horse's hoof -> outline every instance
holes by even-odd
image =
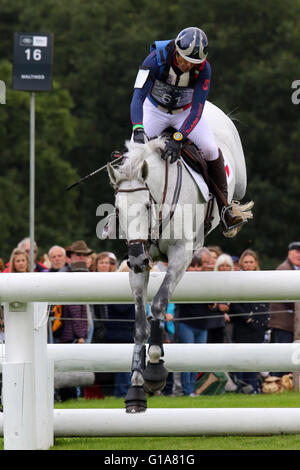
[[[136,413],[145,412],[147,408],[147,399],[143,386],[130,386],[130,387],[125,398],[126,412],[127,413]]]
[[[142,406],[135,405],[131,406],[126,407],[126,413],[131,414],[137,413],[146,412],[147,406],[146,407]]]
[[[145,391],[150,392],[156,392],[162,390],[165,386],[168,373],[167,369],[164,366],[164,361],[160,359],[159,363],[154,363],[148,362],[143,374],[144,380],[144,387]]]

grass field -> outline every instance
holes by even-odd
[[[119,437],[113,438],[109,437],[99,438],[55,438],[54,450],[172,450],[176,451],[181,450],[300,450],[300,435],[253,436],[226,436],[172,437]],[[229,393],[217,396],[202,396],[194,398],[188,397],[149,397],[148,402],[148,408],[223,408],[237,407],[244,408],[258,407],[265,408],[269,407],[294,408],[300,407],[300,392],[285,392],[280,394],[264,395],[249,395]],[[111,397],[107,397],[103,400],[89,400],[79,399],[55,404],[55,408],[124,408],[124,400]],[[3,449],[3,439],[0,439],[0,449]]]

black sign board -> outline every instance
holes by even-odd
[[[52,87],[53,50],[53,33],[14,33],[14,47],[13,70],[13,89],[17,90],[32,91],[51,91]]]

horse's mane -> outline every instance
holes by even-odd
[[[121,177],[129,181],[134,179],[138,177],[142,165],[144,161],[148,158],[153,155],[159,155],[159,150],[164,148],[165,142],[163,138],[159,137],[158,138],[151,140],[145,144],[141,144],[135,143],[131,141],[126,141],[127,152],[123,155],[126,157],[124,161],[121,165],[117,167],[120,173]]]

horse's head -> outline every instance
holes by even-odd
[[[151,206],[150,193],[146,183],[148,172],[148,165],[146,161],[140,161],[137,166],[134,161],[131,161],[129,157],[126,162],[117,169],[112,167],[112,165],[108,165],[108,172],[110,180],[116,192],[115,204],[116,214],[118,219],[119,231],[123,238],[126,238],[128,243],[128,266],[136,273],[142,272],[149,268],[150,259],[146,252],[145,246],[149,239],[149,235],[151,215]]]

